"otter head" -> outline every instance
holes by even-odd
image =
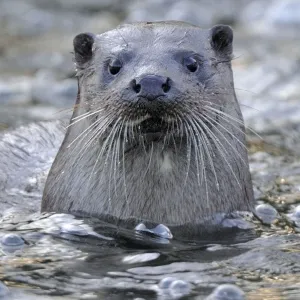
[[[115,128],[130,139],[142,139],[146,142],[172,138],[181,138],[187,134],[186,130],[193,130],[191,126],[197,126],[199,122],[204,122],[200,127],[205,131],[205,126],[212,127],[218,120],[216,110],[224,111],[224,107],[232,105],[228,100],[228,94],[231,94],[230,102],[235,101],[230,63],[232,52],[232,43],[233,35],[230,26],[219,25],[205,31],[197,27],[183,23],[171,22],[143,23],[122,26],[112,31],[99,35],[95,35],[88,33],[79,34],[74,40],[75,61],[80,84],[80,103],[73,117],[90,112],[90,125],[93,122]],[[192,123],[194,119],[198,120],[197,124]]]
[[[126,220],[132,217],[167,224],[201,223],[218,212],[224,213],[251,207],[253,198],[245,144],[243,120],[235,95],[231,68],[232,46],[233,35],[230,27],[221,24],[206,31],[185,23],[176,22],[131,23],[99,35],[87,33],[80,34],[74,38],[75,61],[79,86],[77,102],[65,139],[50,172],[44,193],[43,210],[74,212],[78,211],[98,215],[107,215]]]

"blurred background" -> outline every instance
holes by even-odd
[[[123,0],[0,0],[0,127],[3,129],[36,120],[56,119],[70,114],[76,95],[77,87],[72,59],[72,39],[77,33],[89,31],[97,34],[110,29],[121,23],[143,20],[149,21],[162,20],[183,20],[207,28],[218,23],[224,23],[233,26],[235,35],[233,67],[236,91],[243,110],[246,122],[260,132],[268,135],[280,132],[278,140],[288,133],[290,143],[297,139],[300,125],[300,0]]]

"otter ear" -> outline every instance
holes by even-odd
[[[95,39],[95,35],[91,33],[80,33],[82,34],[78,34],[74,39],[73,42],[75,57],[76,66],[81,68],[84,67],[87,62],[92,58],[93,52],[93,46]]]
[[[232,53],[233,32],[230,26],[224,25],[216,25],[210,29],[211,39],[211,44],[214,50],[220,52],[224,54],[231,55]]]

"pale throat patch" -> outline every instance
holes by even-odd
[[[170,158],[170,154],[167,152],[163,154],[163,157],[161,161],[161,166],[160,171],[163,173],[167,173],[171,171],[173,167],[172,164],[172,162]]]

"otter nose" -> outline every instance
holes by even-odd
[[[171,87],[171,82],[170,78],[156,75],[147,75],[139,79],[134,79],[131,83],[132,88],[135,92],[137,94],[150,100],[154,100],[156,98],[160,96],[162,96],[169,92],[169,91]]]

